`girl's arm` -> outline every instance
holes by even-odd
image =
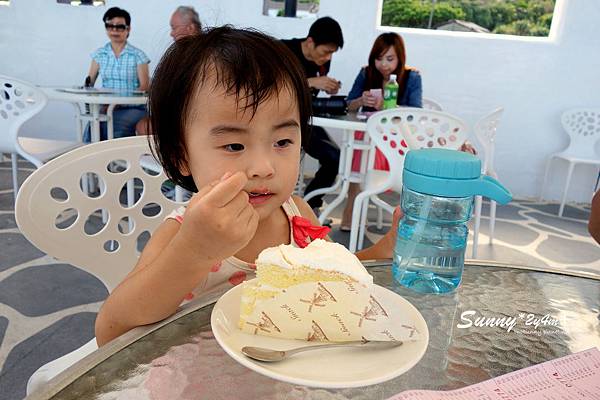
[[[138,89],[144,91],[148,90],[149,86],[149,67],[147,63],[143,63],[145,64],[138,64],[137,67],[137,74],[140,84]]]
[[[355,111],[359,109],[362,105],[362,98],[366,79],[366,75],[365,68],[361,68],[361,69],[356,77],[352,87],[347,97],[348,107],[348,111]]]
[[[156,322],[173,314],[185,296],[196,287],[208,273],[212,265],[234,254],[246,245],[255,234],[258,223],[258,215],[248,201],[248,194],[242,190],[247,181],[245,173],[228,174],[219,181],[206,186],[195,195],[189,203],[181,225],[174,221],[168,220],[157,229],[146,247],[135,268],[110,295],[102,307],[96,321],[96,335],[99,346],[135,327]]]
[[[194,258],[188,247],[190,245],[180,233],[180,224],[173,220],[166,220],[154,233],[144,250],[134,269],[110,295],[103,305],[96,319],[95,332],[99,347],[135,327],[152,323],[163,319],[173,314],[185,296],[208,274],[211,264],[208,260],[204,262]]]

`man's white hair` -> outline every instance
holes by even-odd
[[[193,7],[189,6],[179,6],[175,12],[179,14],[184,18],[190,23],[195,26],[198,32],[201,32],[202,26],[198,14]]]

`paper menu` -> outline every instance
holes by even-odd
[[[596,347],[577,353],[520,370],[457,390],[449,391],[437,391],[415,390],[400,393],[387,400],[552,400],[574,400],[578,399],[595,400],[600,400],[600,352]]]

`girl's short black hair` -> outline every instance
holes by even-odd
[[[198,191],[192,178],[181,173],[187,165],[187,151],[183,135],[189,119],[193,98],[210,77],[215,77],[217,86],[225,87],[227,93],[236,96],[237,101],[254,115],[259,105],[284,88],[290,90],[296,101],[299,111],[303,148],[308,143],[311,112],[310,90],[302,68],[294,54],[283,44],[272,37],[253,29],[237,29],[230,26],[223,26],[207,29],[202,33],[177,40],[169,47],[156,68],[149,91],[149,112],[153,134],[156,154],[169,178],[177,184],[189,190]]]
[[[131,17],[129,13],[125,10],[118,7],[112,7],[106,11],[103,17],[103,22],[106,22],[113,19],[113,18],[120,17],[124,18],[127,26],[131,26]]]

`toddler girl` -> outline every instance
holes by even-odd
[[[310,92],[300,66],[292,53],[278,41],[257,31],[236,29],[225,26],[211,29],[200,35],[179,40],[168,49],[155,72],[150,92],[149,106],[157,154],[169,177],[176,183],[196,193],[186,208],[169,215],[152,236],[134,269],[112,293],[101,309],[96,322],[97,342],[101,345],[135,327],[156,322],[173,314],[184,300],[216,290],[223,290],[253,276],[254,261],[263,249],[282,244],[304,246],[312,239],[325,236],[328,228],[319,227],[317,219],[306,202],[292,194],[298,175],[301,145],[306,144],[309,132]],[[356,255],[363,259],[391,257],[395,228],[376,244]]]

